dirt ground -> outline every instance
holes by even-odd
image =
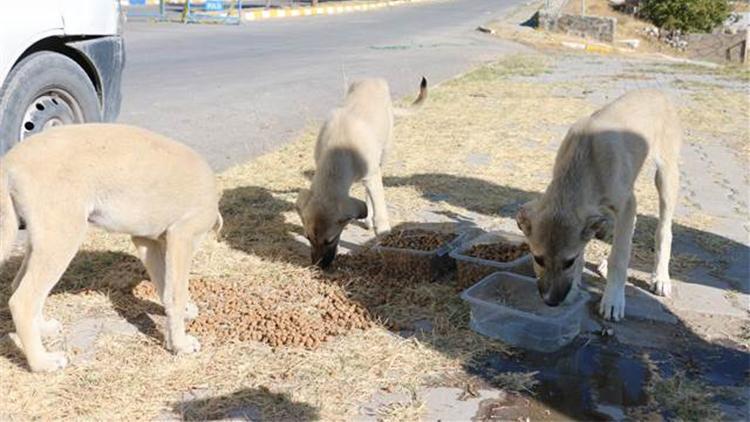
[[[191,275],[194,296],[203,316],[195,327],[204,347],[199,354],[175,357],[163,349],[163,312],[143,282],[147,277],[127,237],[94,231],[48,300],[45,312],[65,325],[64,335],[48,342],[50,349],[65,350],[73,363],[63,371],[51,374],[30,374],[21,355],[7,339],[0,344],[0,419],[212,419],[226,417],[272,420],[350,420],[362,417],[362,406],[379,394],[396,392],[406,397],[375,408],[375,420],[414,420],[430,412],[420,388],[438,385],[465,388],[470,394],[475,381],[538,403],[542,411],[512,409],[514,417],[577,417],[577,413],[543,397],[532,370],[518,378],[506,370],[488,372],[488,356],[524,356],[469,330],[469,312],[453,279],[434,284],[414,277],[385,275],[376,260],[366,256],[340,256],[333,274],[323,274],[309,267],[309,254],[294,207],[297,191],[309,184],[315,128],[295,143],[219,175],[225,228],[219,240],[209,239],[197,255]],[[548,183],[555,152],[569,124],[629,89],[650,86],[662,87],[677,99],[686,132],[686,161],[720,148],[728,161],[714,163],[715,172],[733,166],[748,169],[748,74],[649,60],[547,51],[494,62],[431,89],[429,100],[418,114],[397,121],[394,150],[383,172],[392,223],[421,221],[427,213],[488,228],[512,226],[516,207],[539,194]],[[746,357],[750,340],[746,312],[747,278],[732,278],[734,252],[747,255],[747,171],[725,181],[736,196],[720,198],[717,207],[707,206],[709,190],[698,182],[710,176],[688,162],[683,173],[683,190],[676,222],[672,275],[679,286],[700,286],[703,280],[721,280],[720,295],[736,313],[691,312],[688,293],[679,296],[687,306],[665,305],[674,320],[663,327],[671,335],[653,341],[651,352],[717,345]],[[712,417],[737,409],[715,401],[708,379],[687,371],[670,378],[657,371],[648,374],[644,402],[622,404],[625,414],[678,415],[684,419]],[[636,291],[648,283],[657,203],[651,168],[637,183],[639,213],[631,275]],[[16,255],[0,269],[0,336],[14,330],[7,306],[11,280],[21,262]],[[239,327],[232,317],[210,329],[197,329],[228,309],[252,316]],[[624,343],[648,323],[633,322],[614,326]],[[587,261],[595,266],[610,247],[599,241],[588,248]],[[487,418],[511,416],[487,405],[482,414]],[[602,281],[594,281],[592,290],[601,289]],[[289,335],[272,335],[278,328]],[[724,388],[720,394],[738,394]],[[349,231],[365,231],[353,225]]]

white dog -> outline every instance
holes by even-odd
[[[383,186],[381,168],[391,144],[394,114],[409,114],[410,109],[393,109],[388,83],[381,79],[366,79],[351,84],[342,107],[335,109],[321,128],[315,148],[316,171],[309,191],[300,191],[296,205],[304,227],[306,236],[312,247],[311,254],[312,264],[325,268],[331,264],[335,257],[340,234],[346,225],[352,220],[366,218],[366,225],[379,235],[390,231]],[[366,203],[350,197],[349,192],[353,183],[362,181],[367,191]],[[420,87],[420,92],[412,107],[419,107],[427,97],[427,81],[423,78]]]
[[[645,160],[650,157],[655,161],[657,168],[655,181],[659,196],[659,219],[655,239],[655,269],[652,275],[653,287],[656,294],[668,296],[671,290],[669,270],[672,236],[671,226],[679,187],[678,161],[681,142],[681,130],[677,113],[670,101],[659,91],[641,90],[629,93],[572,126],[557,153],[552,181],[541,198],[523,206],[516,217],[519,227],[525,234],[534,257],[540,294],[548,305],[555,306],[565,300],[572,287],[579,284],[584,262],[583,249],[591,237],[604,238],[614,225],[613,247],[607,265],[607,284],[600,305],[600,312],[606,319],[619,320],[624,317],[625,301],[624,292],[636,214],[636,199],[633,193],[633,186]]]
[[[17,235],[19,218],[25,221],[29,237],[28,249],[20,270],[14,280],[9,306],[17,332],[14,339],[24,352],[32,371],[51,371],[63,368],[68,363],[64,353],[50,353],[45,350],[40,337],[61,330],[59,321],[43,319],[42,309],[46,298],[69,264],[84,239],[88,225],[92,224],[110,231],[130,234],[140,256],[164,304],[168,322],[165,346],[177,354],[199,351],[199,341],[185,333],[186,308],[193,318],[198,309],[189,305],[188,278],[193,253],[206,232],[221,229],[221,217],[218,210],[218,194],[213,172],[200,156],[184,145],[142,129],[120,125],[91,124],[66,126],[51,129],[29,138],[16,146],[0,161],[0,262],[6,258]]]

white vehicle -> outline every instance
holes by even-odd
[[[119,112],[121,100],[120,86],[125,57],[121,32],[123,21],[119,0],[17,0],[4,2],[0,11],[0,155],[26,137],[52,126],[66,124],[115,120]]]

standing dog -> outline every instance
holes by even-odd
[[[632,188],[644,162],[650,156],[657,166],[655,182],[659,196],[659,219],[655,239],[655,269],[652,276],[654,293],[664,296],[670,295],[671,284],[668,270],[672,238],[671,224],[677,198],[679,183],[678,161],[681,142],[681,130],[676,110],[661,92],[650,90],[641,90],[629,93],[572,126],[557,153],[552,181],[541,198],[523,206],[517,215],[518,226],[525,233],[534,258],[540,295],[548,305],[555,306],[566,299],[572,287],[578,287],[584,263],[583,249],[592,237],[605,238],[614,226],[613,247],[607,263],[607,284],[598,310],[606,319],[619,320],[624,317],[625,301],[624,292],[636,214],[636,200]]]
[[[130,234],[139,254],[164,305],[167,318],[166,347],[176,353],[188,353],[200,350],[199,341],[185,333],[184,317],[194,317],[198,309],[189,304],[188,277],[193,253],[206,232],[220,229],[222,220],[218,210],[218,193],[212,170],[200,156],[184,145],[145,130],[122,125],[90,124],[54,128],[32,137],[19,144],[0,160],[0,261],[6,258],[17,236],[19,217],[25,221],[29,236],[29,244],[22,266],[14,280],[9,306],[17,332],[15,338],[25,354],[32,371],[53,371],[65,367],[67,363],[64,353],[48,353],[42,343],[42,336],[61,331],[59,321],[43,319],[43,306],[46,298],[69,264],[84,239],[89,223],[110,231]]]
[[[320,130],[314,153],[316,171],[309,190],[300,191],[296,205],[307,237],[310,243],[312,264],[325,268],[329,267],[335,257],[340,234],[346,225],[354,219],[366,219],[367,228],[374,228],[377,235],[390,231],[383,186],[381,168],[391,144],[394,114],[408,114],[409,110],[393,109],[388,83],[381,79],[366,79],[354,83],[349,87],[343,106],[333,111]],[[366,203],[350,197],[349,192],[353,183],[362,181],[366,189]],[[419,107],[427,97],[427,81],[422,77],[419,94],[412,107]]]

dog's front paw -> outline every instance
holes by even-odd
[[[200,343],[197,338],[190,335],[185,334],[180,341],[173,341],[168,344],[168,349],[172,351],[175,354],[187,354],[199,352],[201,347]]]
[[[46,320],[42,320],[40,323],[40,332],[43,337],[50,337],[58,335],[62,332],[62,324],[56,319],[51,318]]]
[[[193,320],[197,318],[199,314],[199,310],[197,306],[192,302],[187,302],[184,316],[185,320]]]
[[[652,292],[658,296],[669,297],[671,294],[671,281],[669,277],[659,277],[653,274],[652,279]]]
[[[613,288],[607,286],[600,302],[599,311],[602,317],[607,320],[618,321],[624,318],[625,310],[625,299],[624,288]]]
[[[68,360],[63,352],[46,352],[34,358],[28,357],[29,366],[32,372],[53,372],[64,368],[68,365]]]

